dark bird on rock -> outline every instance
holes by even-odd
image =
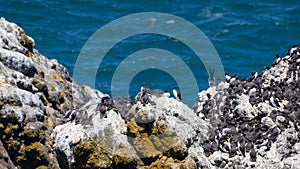
[[[225,81],[229,83],[229,82],[231,78],[231,77],[226,71],[225,76]]]
[[[100,103],[99,102],[96,108],[97,109],[95,110],[100,112],[100,118],[106,118],[107,116],[107,111],[108,111],[114,108],[114,103],[112,99],[109,99],[111,98],[107,95],[106,95],[102,97]]]
[[[101,119],[107,116],[106,115],[107,108],[103,103],[99,103],[96,108],[97,109],[95,110],[100,112],[100,117]]]
[[[296,44],[294,44],[290,50],[289,49],[288,54],[290,54],[290,55],[294,53],[298,48],[298,45]]]
[[[150,88],[148,87],[144,84],[142,84],[141,89],[141,93],[144,94],[142,93],[146,93],[150,94],[151,92]]]
[[[149,100],[149,94],[147,93],[142,93],[141,100],[141,102],[143,105],[144,106],[149,103],[150,98]]]
[[[250,151],[250,161],[255,162],[256,162],[256,158],[257,158],[256,152],[254,148],[254,146]]]
[[[63,119],[64,123],[69,121],[73,121],[76,117],[78,113],[77,111],[73,110],[72,111],[68,111],[66,115],[64,117],[64,121]]]
[[[279,103],[277,98],[272,95],[270,98],[270,102],[272,107],[280,107]]]
[[[230,149],[229,152],[229,158],[230,158],[234,157],[237,153],[236,154],[237,148],[237,147],[235,143],[231,143]]]
[[[178,89],[177,86],[174,86],[173,93],[174,97],[178,100],[181,101],[181,99],[182,101],[181,94]]]
[[[280,58],[279,54],[276,54],[276,58],[272,64],[272,66],[274,66],[279,63],[280,59]]]
[[[238,141],[238,147],[242,155],[245,157],[245,152],[246,148],[245,145],[245,141],[244,140],[239,143]]]

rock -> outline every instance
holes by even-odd
[[[33,39],[25,34],[23,30],[15,24],[7,21],[3,18],[0,18],[0,81],[0,126],[1,142],[6,150],[10,158],[4,158],[9,167],[28,168],[46,167],[47,168],[59,168],[59,164],[52,147],[54,142],[50,136],[55,126],[64,122],[64,114],[72,108],[79,108],[91,99],[100,99],[103,94],[88,87],[84,87],[72,82],[72,80],[65,68],[55,60],[50,60],[33,48],[35,44]],[[7,160],[11,159],[12,163]]]
[[[275,124],[270,117],[264,117],[261,119],[261,123],[262,123],[269,127],[270,128],[275,126]]]
[[[15,168],[15,166],[12,161],[8,153],[3,145],[1,141],[0,142],[0,168]]]
[[[285,117],[281,116],[277,116],[276,118],[276,122],[283,123],[284,123],[285,119]]]
[[[232,111],[237,111],[241,117],[246,118],[249,120],[252,120],[257,114],[257,110],[253,108],[253,107],[249,102],[249,96],[243,94],[239,96],[238,95],[238,100],[239,100],[238,104],[234,110]]]
[[[25,75],[29,77],[33,77],[36,72],[36,70],[35,68],[32,60],[23,54],[5,49],[1,48],[3,49],[0,49],[0,60],[3,64],[9,68],[13,69],[24,74]]]
[[[297,154],[300,154],[300,143],[296,143],[294,146],[294,148]]]
[[[290,54],[275,65],[266,69],[261,73],[255,73],[248,79],[239,80],[234,76],[231,77],[227,75],[229,86],[221,91],[215,89],[221,88],[225,83],[221,83],[214,88],[212,87],[207,90],[199,92],[194,108],[195,113],[202,118],[211,123],[212,118],[209,117],[212,115],[218,119],[218,123],[213,125],[209,139],[205,139],[203,144],[204,152],[208,158],[214,159],[215,153],[228,153],[229,157],[227,165],[228,167],[232,166],[244,168],[251,166],[259,168],[269,168],[276,167],[282,164],[282,166],[296,166],[298,162],[284,163],[279,162],[295,156],[296,151],[299,140],[299,119],[297,113],[299,110],[299,96],[299,87],[298,72],[299,66],[296,61],[300,57],[299,52],[299,47],[295,46],[295,50],[299,53]],[[232,154],[232,145],[239,145],[238,149],[241,153]],[[246,152],[242,157],[241,145],[245,142]],[[210,163],[216,165],[220,165],[220,160],[212,161],[211,159]],[[253,145],[252,154],[252,158],[249,157],[249,151]],[[216,148],[212,149],[212,143],[219,146]],[[246,161],[239,165],[237,161]],[[243,157],[238,160],[233,160],[238,158]],[[230,129],[233,126],[234,130]]]

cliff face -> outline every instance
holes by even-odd
[[[101,98],[102,93],[84,86],[80,86],[73,82],[66,69],[55,60],[51,60],[41,55],[38,51],[33,48],[35,44],[33,39],[25,34],[23,30],[15,24],[8,22],[2,17],[0,20],[0,84],[0,130],[1,140],[0,147],[3,152],[1,163],[1,168],[13,168],[13,166],[18,166],[22,168],[31,168],[42,167],[59,168],[58,162],[53,150],[53,140],[50,136],[54,127],[61,123],[67,111],[81,107],[87,101],[93,99]]]
[[[172,98],[168,98],[151,92],[139,93],[135,105],[125,98],[116,98],[112,100],[106,95],[101,92],[73,82],[66,69],[55,60],[47,58],[34,49],[34,40],[25,34],[20,27],[1,18],[0,23],[0,150],[0,168],[154,168],[230,168],[234,167],[249,168],[296,168],[300,166],[300,136],[299,132],[300,118],[299,75],[300,57],[298,47],[292,48],[289,54],[280,61],[265,69],[263,73],[255,74],[247,79],[240,80],[229,76],[226,81],[199,93],[194,107],[194,111],[182,103]]]

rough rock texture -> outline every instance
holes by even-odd
[[[104,94],[85,86],[80,86],[73,82],[66,69],[55,60],[50,60],[40,54],[33,48],[35,44],[33,39],[25,34],[23,30],[15,24],[8,22],[2,17],[0,20],[0,126],[1,146],[0,165],[3,161],[7,164],[3,164],[4,168],[12,168],[15,166],[22,168],[35,168],[40,167],[55,168],[59,168],[59,164],[53,150],[53,141],[50,136],[54,127],[63,122],[66,111],[81,107],[86,101],[95,98],[99,98]]]
[[[263,73],[253,73],[249,79],[239,79],[234,76],[228,76],[219,84],[199,93],[193,110],[175,99],[166,97],[148,90],[142,90],[137,96],[134,105],[130,100],[118,97],[113,100],[101,92],[73,82],[66,69],[55,60],[47,58],[34,49],[35,42],[20,27],[1,18],[0,23],[0,149],[0,168],[130,168],[300,168],[300,119],[299,74],[300,58],[298,46],[294,46],[280,62],[276,60],[271,67],[266,67]]]

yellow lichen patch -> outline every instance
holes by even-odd
[[[21,35],[20,43],[30,51],[32,52],[33,48],[32,50],[33,46],[33,45],[29,38],[23,33]]]
[[[3,106],[4,104],[5,103],[0,100],[0,106]]]
[[[143,133],[144,129],[145,128],[138,126],[140,125],[136,125],[138,124],[136,123],[134,118],[132,118],[127,124],[128,129],[129,133],[133,134],[135,137],[142,137],[141,134],[142,131]],[[143,137],[145,137],[144,135]]]
[[[59,100],[63,100],[65,96],[65,94],[63,90],[60,90],[59,93]]]
[[[21,41],[22,45],[25,45],[29,43],[29,40],[27,36],[23,33],[22,35],[21,33]]]
[[[34,142],[27,146],[23,145],[22,144],[19,150],[19,154],[17,158],[17,160],[20,164],[21,166],[29,168],[35,168],[39,166],[46,165],[48,165],[47,156],[47,151],[45,147],[40,143],[38,142]]]
[[[68,83],[66,83],[65,86],[66,89],[70,89],[70,84]]]
[[[35,169],[47,169],[49,168],[43,165],[41,166],[39,166]]]
[[[93,140],[81,140],[74,148],[73,150],[76,163],[75,163],[71,165],[75,168],[105,168],[111,165],[112,161],[111,162],[110,155],[111,155],[107,149],[101,146],[103,146],[102,144],[98,144]]]
[[[65,83],[65,81],[59,74],[55,73],[54,74],[54,79],[61,82]]]
[[[5,134],[12,134],[13,130],[14,130],[18,129],[18,125],[14,125],[10,123],[9,122],[4,131]]]
[[[20,143],[19,141],[15,140],[12,138],[10,138],[10,139],[6,141],[9,151],[11,149],[17,150],[21,144]]]
[[[4,126],[1,122],[0,125],[0,129],[4,129]]]
[[[90,154],[87,162],[85,168],[109,168],[110,165],[111,167],[112,162],[110,158],[109,153],[108,154],[107,150],[100,148],[96,148],[96,152],[95,150],[92,154]]]
[[[173,165],[174,161],[172,158],[169,158],[165,156],[161,157],[163,158],[158,159],[149,166],[149,169],[171,169],[172,167],[172,163]]]
[[[54,123],[52,119],[50,118],[47,119],[48,127],[51,131],[52,130],[54,126]]]
[[[55,157],[53,153],[50,153],[49,156],[50,159],[54,159],[54,157]]]
[[[38,132],[39,131],[30,129],[26,129],[21,133],[18,135],[23,136],[24,136],[28,138],[33,138],[38,137]]]

